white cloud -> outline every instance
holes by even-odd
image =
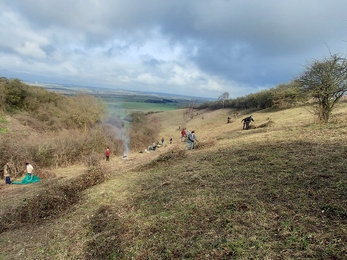
[[[14,48],[18,53],[24,56],[32,57],[34,58],[41,59],[46,58],[46,54],[40,47],[38,43],[32,42],[28,42],[26,41],[22,46]]]

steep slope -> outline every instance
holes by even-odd
[[[3,259],[157,259],[294,259],[314,258],[319,259],[342,259],[346,258],[347,183],[345,158],[347,154],[346,125],[346,107],[344,103],[334,114],[333,123],[326,126],[314,125],[312,116],[305,107],[278,111],[272,110],[252,112],[257,128],[242,131],[241,119],[248,114],[244,114],[227,125],[227,118],[235,113],[229,110],[207,111],[198,111],[190,121],[183,120],[183,109],[152,115],[160,118],[161,135],[167,140],[172,136],[175,142],[150,153],[131,153],[127,159],[113,158],[109,164],[101,162],[111,174],[109,180],[80,192],[80,200],[73,204],[58,216],[27,225],[16,227],[0,234]],[[179,142],[179,125],[196,131],[200,143],[195,151],[186,151],[183,143]],[[6,187],[0,190],[5,202],[24,198],[8,195],[23,192],[23,187]],[[36,196],[39,189],[51,188],[47,183],[43,183],[25,190],[25,197]],[[69,169],[60,169],[62,175]],[[3,205],[1,216],[7,210]]]

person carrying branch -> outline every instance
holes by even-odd
[[[251,116],[247,117],[243,119],[242,119],[241,123],[243,123],[243,129],[249,130],[247,129],[249,129],[250,122],[253,121],[254,123],[254,119],[252,118],[252,114]]]

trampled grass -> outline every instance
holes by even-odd
[[[180,110],[151,115],[160,118],[161,135],[166,136],[175,135],[175,142],[154,152],[142,154],[134,153],[129,155],[129,159],[113,158],[108,166],[112,169],[111,179],[79,193],[81,199],[57,217],[31,225],[15,227],[0,234],[0,242],[3,250],[0,259],[206,259],[347,259],[347,253],[347,148],[345,111],[343,106],[335,113],[331,124],[323,126],[313,124],[313,119],[304,107],[280,111],[264,111],[253,113],[255,120],[254,126],[266,126],[246,131],[242,130],[241,118],[233,119],[232,124],[226,124],[226,119],[233,111],[225,110],[210,112],[199,112],[189,121],[184,121]],[[195,130],[200,140],[195,150],[184,150],[184,143],[178,142],[178,124]],[[6,195],[8,188],[2,187],[1,192],[7,204],[10,200]],[[32,186],[34,197],[36,186]],[[266,124],[271,119],[273,124]]]

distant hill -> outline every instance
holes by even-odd
[[[51,91],[66,95],[74,95],[77,93],[85,93],[93,95],[102,97],[111,95],[114,96],[128,98],[134,96],[140,96],[147,97],[153,103],[159,103],[158,100],[163,99],[167,102],[175,102],[175,100],[188,101],[194,100],[198,104],[200,104],[209,101],[215,101],[215,99],[211,98],[198,97],[192,96],[188,96],[166,93],[155,92],[126,90],[122,89],[116,89],[97,87],[86,86],[51,83],[27,82],[23,83],[33,86],[39,86]]]

